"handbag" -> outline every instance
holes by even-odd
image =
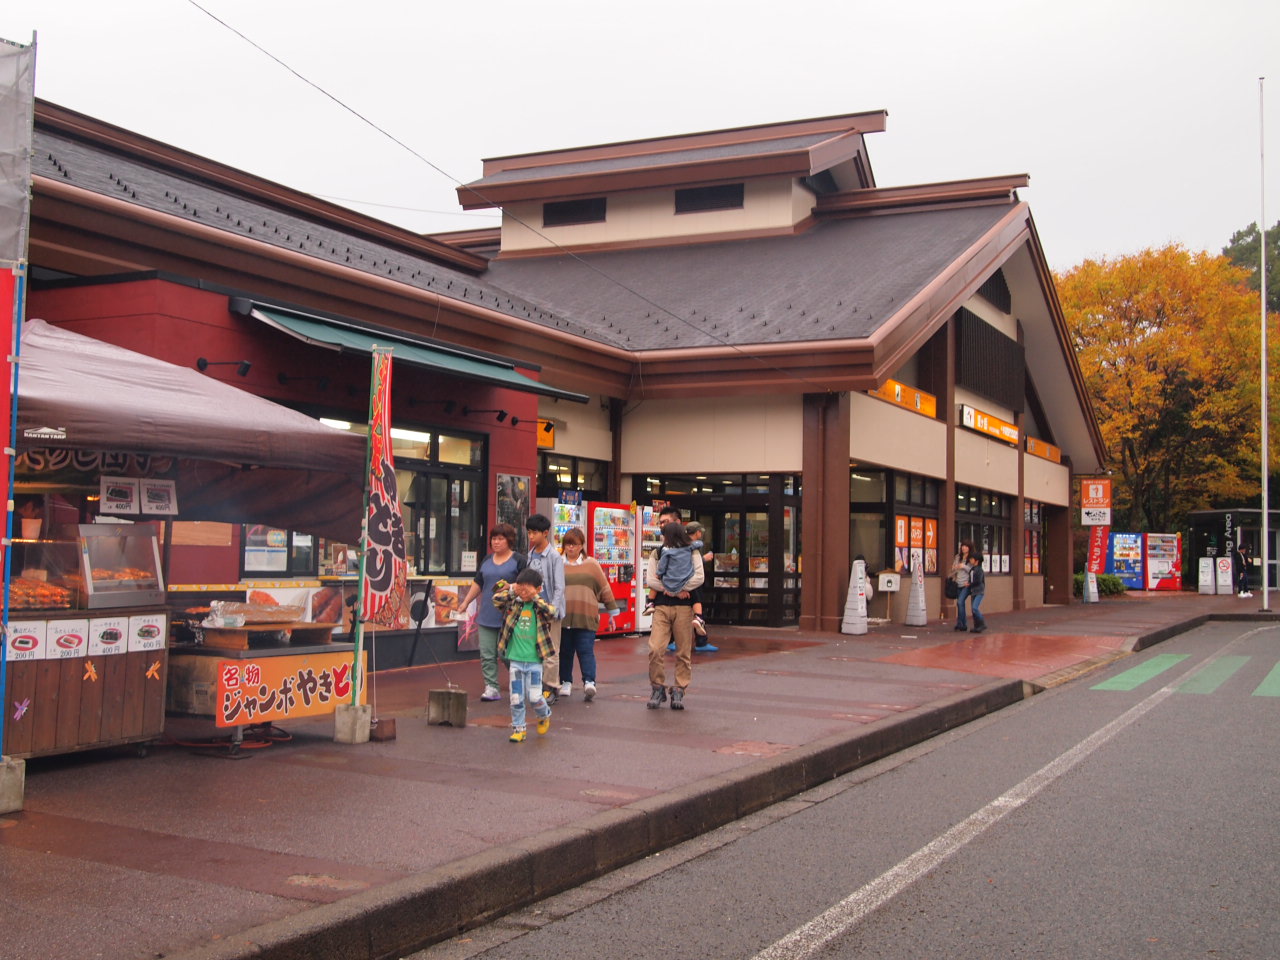
[[[957,599],[959,594],[959,588],[954,578],[948,577],[945,582],[944,587],[944,594],[947,599]]]

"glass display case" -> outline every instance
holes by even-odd
[[[11,611],[62,610],[78,606],[80,601],[80,560],[76,542],[71,540],[14,539],[12,543],[13,566],[10,588],[10,607]]]
[[[83,606],[88,609],[114,608],[164,604],[165,594],[161,574],[157,524],[96,524],[78,526],[81,568],[80,573],[83,592]]]

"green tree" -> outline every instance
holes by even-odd
[[[1245,228],[1234,233],[1222,253],[1234,264],[1249,271],[1248,286],[1255,292],[1260,289],[1260,268],[1258,226],[1256,221]],[[1266,231],[1266,243],[1267,305],[1268,313],[1280,312],[1280,220]]]
[[[1247,272],[1223,258],[1173,245],[1111,260],[1088,260],[1056,278],[1061,302],[1114,469],[1113,524],[1121,529],[1163,531],[1181,529],[1188,511],[1243,498],[1258,489],[1258,365],[1259,343],[1256,296],[1247,289]]]

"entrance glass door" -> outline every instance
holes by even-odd
[[[793,622],[798,614],[798,584],[794,564],[794,548],[773,550],[770,513],[763,511],[700,511],[697,518],[706,528],[716,557],[708,572],[708,586],[704,587],[705,607],[704,614],[711,622],[762,625],[783,622]],[[789,524],[784,524],[784,540],[795,537]]]

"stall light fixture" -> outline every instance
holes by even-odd
[[[474,409],[464,406],[462,410],[463,416],[468,416],[475,413],[495,413],[497,422],[504,422],[508,416],[508,412],[504,409]],[[519,418],[513,418],[512,425],[518,424]]]
[[[328,389],[331,380],[326,376],[293,376],[280,372],[277,376],[277,381],[282,385],[286,385],[292,382],[299,382],[314,381],[322,392]]]
[[[206,371],[207,367],[215,365],[235,365],[237,368],[236,373],[241,377],[246,377],[252,366],[250,361],[245,360],[233,361],[210,361],[203,357],[199,357],[196,362],[196,367],[202,372]]]
[[[542,422],[542,431],[548,434],[552,433],[555,428],[555,422],[552,420],[546,420]]]

